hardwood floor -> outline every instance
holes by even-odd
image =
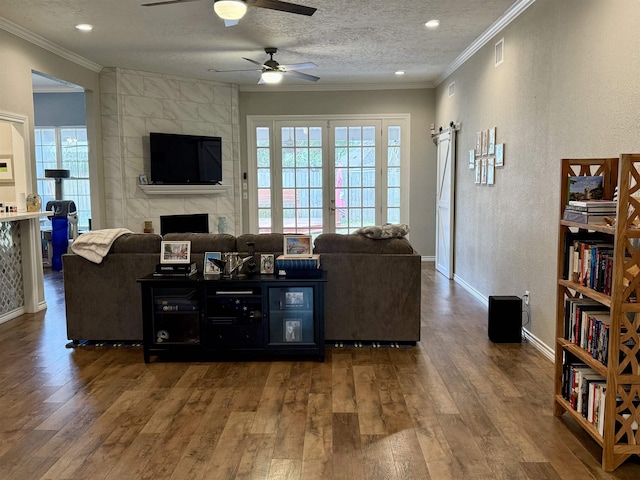
[[[414,348],[327,348],[326,362],[173,363],[157,361],[145,365],[140,348],[67,348],[61,272],[46,273],[47,312],[26,315],[0,325],[0,479],[100,479],[109,480],[140,479],[403,479],[640,479],[640,462],[635,456],[610,475],[600,469],[601,449],[569,418],[552,417],[552,363],[529,345],[491,344],[486,335],[486,308],[463,289],[434,272],[431,262],[423,266],[422,313],[422,341]]]

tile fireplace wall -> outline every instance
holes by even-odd
[[[208,213],[210,230],[216,233],[219,217],[225,217],[226,233],[236,234],[241,229],[241,206],[239,136],[238,91],[236,85],[116,68],[104,68],[100,75],[104,175],[105,183],[106,228],[124,227],[136,232],[142,232],[145,221],[152,221],[155,233],[160,231],[159,219],[161,215]],[[228,190],[218,193],[199,195],[146,195],[138,186],[138,175],[143,172],[149,176],[149,135],[151,131],[169,133],[220,136],[223,142],[223,184],[230,186]]]

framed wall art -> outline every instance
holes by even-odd
[[[13,159],[13,155],[2,154],[0,157],[0,184],[13,184],[14,182]]]

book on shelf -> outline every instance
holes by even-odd
[[[577,283],[579,279],[573,274],[579,272],[578,262],[579,258],[578,251],[576,250],[578,241],[605,242],[605,235],[598,232],[587,232],[583,231],[573,232],[569,231],[565,233],[564,248],[564,255],[563,278]]]
[[[615,218],[615,212],[610,213],[600,213],[578,212],[565,209],[563,216],[563,220],[583,224],[606,224],[605,220],[607,217],[611,218]]]
[[[566,211],[585,213],[598,214],[605,214],[616,215],[616,207],[606,207],[600,206],[586,207],[570,205],[566,205],[565,208]]]
[[[193,262],[189,264],[164,264],[160,263],[156,265],[156,273],[189,273],[197,271],[196,262]]]
[[[311,270],[320,268],[320,254],[314,254],[310,257],[305,258],[303,257],[289,257],[285,255],[279,255],[276,259],[275,264],[276,270]]]
[[[604,191],[603,186],[604,176],[568,176],[568,201],[598,200],[603,198]]]
[[[613,200],[570,200],[567,206],[576,209],[586,208],[587,209],[595,209],[600,208],[607,209],[611,209],[615,210],[617,206],[617,201]]]
[[[186,272],[152,272],[152,276],[156,278],[188,278],[197,275],[197,270],[194,271]]]

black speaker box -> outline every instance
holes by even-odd
[[[490,340],[495,343],[521,343],[522,309],[522,299],[516,296],[489,296],[488,317],[488,335]]]

